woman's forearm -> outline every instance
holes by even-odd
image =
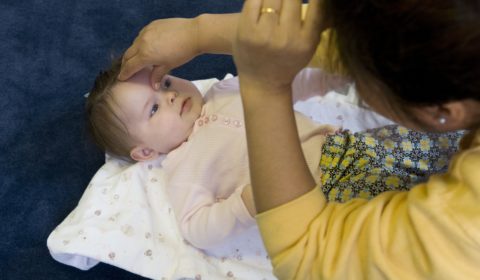
[[[246,1],[238,20],[237,33],[233,44],[234,60],[237,67],[245,119],[252,188],[257,212],[261,213],[291,201],[312,190],[316,184],[311,174],[303,154],[297,130],[292,99],[292,83],[297,73],[307,65],[319,43],[323,20],[319,17],[321,0],[310,0],[308,9],[304,18],[301,15],[301,1],[282,0],[282,10],[264,11],[261,1]]]
[[[237,13],[231,13],[229,14],[203,14],[195,18],[197,22],[197,33],[199,51],[200,53],[221,54],[232,54],[232,43],[237,29],[239,14]]]
[[[316,185],[305,161],[298,136],[290,93],[279,94],[274,98],[266,98],[265,92],[269,89],[257,89],[241,83],[245,115],[246,130],[250,164],[251,180],[257,213],[263,212],[288,202],[310,191]],[[277,92],[281,89],[271,89]],[[292,90],[288,87],[285,91]]]

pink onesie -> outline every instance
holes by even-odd
[[[252,226],[256,226],[255,219],[250,216],[241,198],[242,189],[250,183],[245,129],[243,118],[243,112],[237,77],[216,83],[204,96],[205,104],[202,109],[201,116],[197,119],[192,133],[186,142],[166,156],[162,164],[165,170],[167,181],[167,189],[181,232],[186,240],[196,247],[206,249],[214,246]],[[318,180],[319,176],[318,166],[321,154],[321,149],[326,135],[335,131],[335,127],[317,124],[297,112],[297,124],[305,156],[311,171]],[[293,88],[299,91],[303,88]],[[303,92],[297,92],[301,97]]]

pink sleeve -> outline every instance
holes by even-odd
[[[221,243],[226,239],[239,233],[255,224],[255,220],[248,212],[241,198],[243,186],[236,189],[235,192],[226,199],[217,201],[212,193],[208,189],[198,185],[190,186],[190,191],[179,191],[175,200],[176,210],[180,211],[177,216],[181,232],[186,240],[196,247],[204,249],[210,248]]]

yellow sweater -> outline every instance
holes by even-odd
[[[447,173],[433,176],[425,183],[416,186],[408,192],[386,192],[371,200],[356,199],[344,204],[328,203],[319,187],[299,198],[277,208],[260,214],[256,218],[267,249],[270,255],[276,276],[280,279],[447,279],[480,279],[480,129],[464,138],[461,151],[453,158]]]

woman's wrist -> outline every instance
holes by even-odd
[[[198,51],[199,54],[225,54],[232,55],[232,45],[237,26],[238,18],[238,14],[202,14],[194,18],[195,24],[197,25],[196,30],[196,39]]]
[[[270,99],[275,102],[279,102],[283,101],[287,102],[292,103],[292,91],[291,84],[287,84],[275,83],[276,82],[269,83],[265,81],[254,79],[249,79],[243,78],[241,73],[239,77],[239,82],[243,101],[245,106],[250,105],[247,103],[256,101],[269,102]]]

